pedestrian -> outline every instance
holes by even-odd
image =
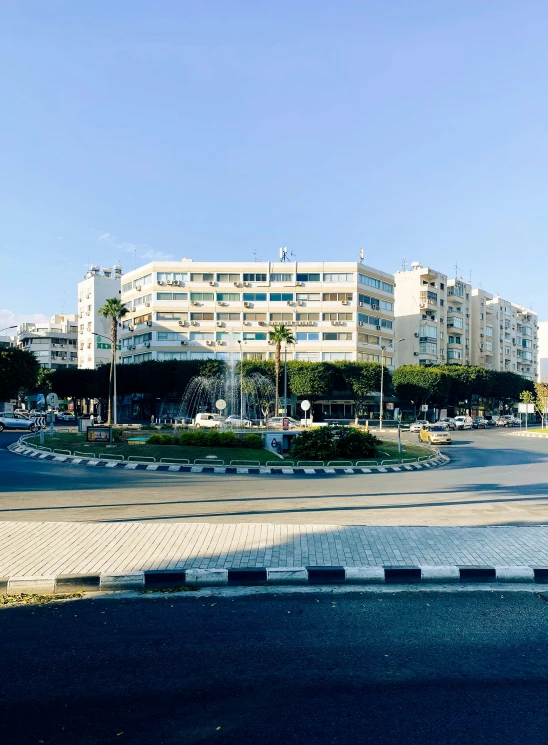
[[[94,426],[95,418],[93,414],[94,413],[90,414],[90,426],[92,427]]]
[[[152,426],[153,425],[155,424],[155,417],[153,413],[151,416],[150,422]]]

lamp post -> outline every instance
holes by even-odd
[[[116,364],[116,349],[114,344],[114,340],[109,336],[111,344],[111,348],[114,347],[113,352],[113,396],[111,417],[113,426],[117,426],[117,387]],[[95,332],[91,332],[92,335],[95,335],[101,338],[105,334],[100,334]]]
[[[6,330],[17,328],[17,326],[16,325],[12,325],[4,328],[0,330],[0,334],[1,333]]]
[[[287,343],[286,341],[284,351],[284,416],[287,416]]]
[[[379,432],[383,431],[382,430],[383,424],[383,415],[384,393],[384,353],[387,347],[379,344],[378,346],[381,351],[381,374],[380,397],[380,404],[379,427]],[[398,339],[396,343],[401,342],[405,340],[403,337],[402,339]],[[398,431],[399,429],[399,422],[398,424]]]
[[[240,348],[240,423],[243,427],[243,351],[242,340],[237,340]]]

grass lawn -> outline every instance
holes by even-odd
[[[106,455],[122,455],[126,460],[129,456],[154,457],[158,462],[161,458],[178,459],[188,459],[192,464],[195,459],[203,459],[209,455],[214,455],[227,464],[234,460],[259,461],[262,465],[269,461],[279,461],[281,465],[284,461],[276,457],[272,452],[262,449],[182,446],[178,445],[129,445],[125,443],[117,443],[110,447],[96,443],[86,443],[84,434],[57,432],[52,436],[45,434],[44,445],[49,448],[76,451],[87,454],[91,457],[102,457]],[[428,456],[431,452],[428,448],[417,445],[403,444],[403,451],[400,457],[397,448],[397,442],[384,440],[381,446],[379,454],[370,461],[392,458],[407,458]],[[26,439],[35,445],[39,445],[39,435]],[[134,436],[147,436],[147,432],[136,431]]]

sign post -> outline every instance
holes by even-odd
[[[518,403],[518,411],[520,414],[520,420],[521,418],[521,414],[525,412],[525,424],[526,432],[528,429],[528,414],[533,413],[534,415],[535,407],[534,403]]]
[[[55,414],[54,409],[57,408],[59,400],[57,394],[51,391],[46,398],[46,402],[52,409],[50,416],[50,430],[49,434],[52,435],[54,434],[54,426]]]
[[[311,405],[309,400],[303,400],[300,405],[305,414],[305,429],[307,426],[307,416],[306,412],[310,409]]]

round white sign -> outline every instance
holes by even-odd
[[[218,399],[215,405],[217,409],[221,411],[225,409],[227,405],[226,401],[222,399]]]
[[[303,411],[307,411],[310,409],[311,405],[310,401],[306,400],[303,400],[300,405]]]

